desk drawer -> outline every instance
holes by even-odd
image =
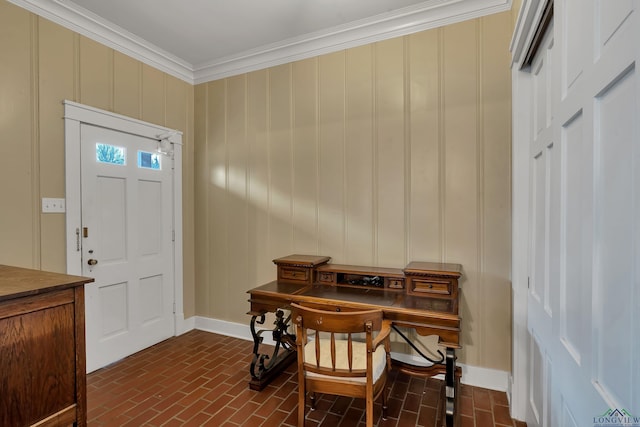
[[[409,287],[408,289],[409,293],[417,295],[427,295],[431,294],[435,296],[451,296],[453,292],[452,288],[453,284],[451,280],[442,279],[424,278],[426,279],[418,278],[412,278],[409,282]]]
[[[279,274],[278,280],[286,281],[303,282],[310,282],[310,277],[311,271],[307,268],[287,266],[285,267],[280,267],[278,272]]]
[[[336,282],[336,273],[332,272],[320,271],[316,274],[318,274],[318,280],[319,282],[335,284]]]

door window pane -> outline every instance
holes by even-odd
[[[98,162],[119,165],[126,165],[126,152],[124,147],[120,147],[112,145],[101,143],[96,143],[96,158]]]
[[[142,151],[138,151],[138,167],[157,170],[161,170],[161,156],[159,153],[155,153]]]

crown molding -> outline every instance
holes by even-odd
[[[491,14],[509,10],[512,0],[429,0],[418,4],[325,30],[290,39],[201,64],[194,65],[169,53],[67,0],[6,0],[16,5],[160,70],[192,84],[202,83],[358,46],[376,42]]]
[[[81,8],[74,3],[63,0],[6,0],[12,3],[42,17],[116,50],[155,68],[187,82],[193,85],[193,66],[189,63],[104,19],[83,8]]]
[[[353,22],[324,31],[307,34],[302,37],[289,39],[270,45],[196,66],[194,70],[194,79],[196,84],[202,83],[312,57],[405,35],[500,12],[510,10],[512,0],[429,0],[416,5],[366,19]]]

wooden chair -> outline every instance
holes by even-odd
[[[309,391],[312,409],[315,409],[315,392],[366,399],[366,427],[373,427],[373,401],[382,395],[383,419],[386,419],[387,403],[386,382],[390,365],[390,351],[389,334],[391,329],[390,322],[383,319],[382,310],[339,312],[319,310],[301,306],[294,303],[292,307],[292,317],[296,326],[296,335],[299,397],[298,402],[298,426],[303,427],[305,416],[305,396]]]

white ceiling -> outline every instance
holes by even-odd
[[[512,0],[198,0],[8,0],[18,5],[154,66],[191,83],[198,83],[397,36],[509,9]]]

